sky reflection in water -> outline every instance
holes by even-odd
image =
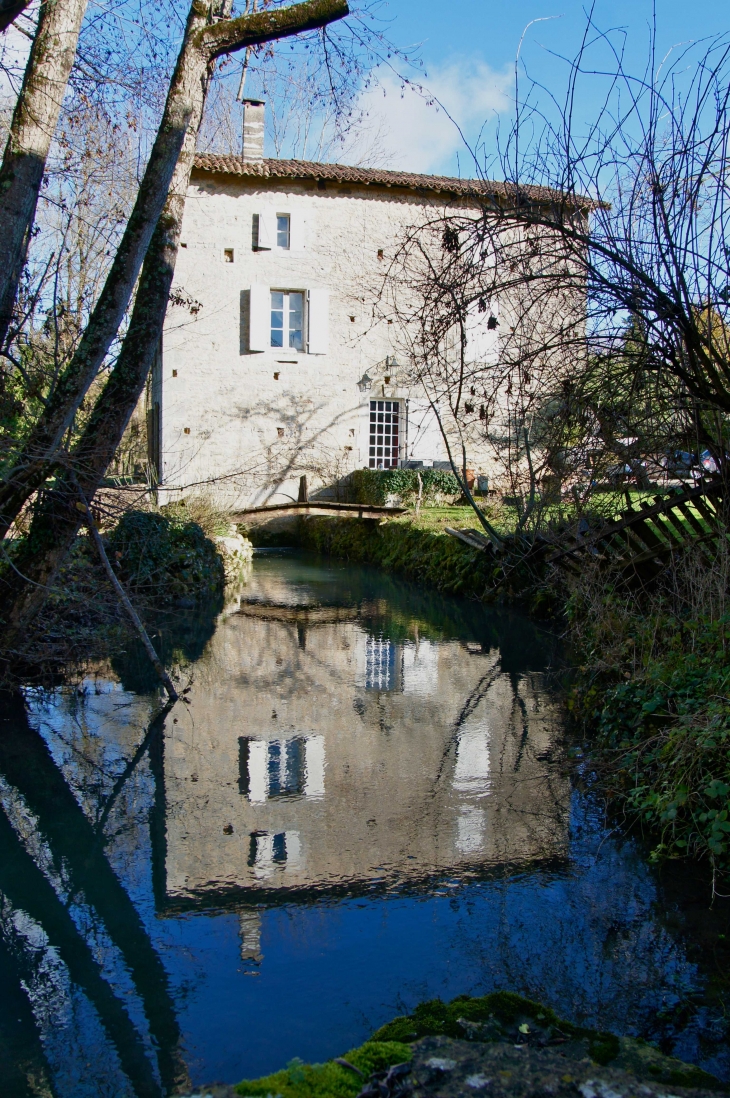
[[[365,569],[319,563],[290,554],[258,555],[250,580],[213,626],[200,620],[203,641],[165,622],[161,642],[196,655],[190,699],[151,734],[132,772],[120,783],[158,703],[143,691],[145,670],[131,655],[81,694],[28,692],[29,728],[20,706],[4,711],[0,753],[0,891],[2,899],[0,1054],[15,1078],[13,1094],[30,1094],[28,1075],[50,1081],[59,1096],[152,1095],[187,1081],[235,1080],[276,1069],[295,1056],[318,1061],[359,1043],[380,1024],[424,998],[509,988],[543,1000],[568,1017],[606,1028],[673,1038],[674,1052],[727,1076],[730,1070],[721,1031],[704,1008],[658,1028],[653,1015],[701,993],[704,979],[662,911],[655,878],[633,845],[606,833],[590,802],[571,790],[559,760],[560,712],[554,689],[555,644],[550,635],[520,616],[434,596]]]

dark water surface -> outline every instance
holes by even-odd
[[[377,1026],[425,998],[508,988],[540,999],[575,1021],[646,1037],[728,1079],[730,1060],[716,987],[728,911],[682,868],[658,877],[635,844],[607,829],[597,806],[569,785],[556,671],[560,652],[552,635],[524,617],[430,594],[372,571],[284,553],[258,554],[247,583],[214,623],[202,617],[164,623],[157,643],[189,664],[189,702],[155,723],[159,700],[139,655],[132,651],[74,691],[32,692],[0,711],[0,1058],[4,1095],[156,1096],[192,1082],[237,1080],[277,1069],[294,1057],[320,1061],[362,1042]]]

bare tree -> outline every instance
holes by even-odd
[[[75,59],[79,34],[86,9],[86,0],[43,0],[21,90],[16,104],[0,171],[0,349],[4,346],[11,321],[19,282],[24,264],[49,149],[57,124],[70,73]]]
[[[209,83],[215,61],[220,55],[256,44],[318,28],[349,13],[345,0],[308,0],[295,6],[271,9],[229,20],[224,9],[193,4],[162,118],[133,209],[104,286],[80,342],[0,490],[0,530],[4,534],[31,495],[51,472],[54,462],[59,459],[64,436],[71,427],[80,404],[97,375],[125,314],[148,246],[167,195],[187,135],[197,136]]]
[[[264,41],[324,25],[348,13],[344,0],[307,0],[303,4],[214,24],[195,25],[202,17],[193,11],[190,22],[197,36],[183,46],[168,102],[179,88],[176,109],[182,131],[173,166],[174,172],[166,201],[147,252],[129,327],[116,363],[92,410],[88,424],[66,462],[69,468],[57,487],[45,496],[34,517],[29,536],[16,562],[9,582],[6,643],[11,649],[47,597],[48,586],[76,536],[81,517],[68,491],[91,501],[121,439],[123,432],[142,391],[158,347],[172,283],[185,200],[212,62],[221,53],[244,46],[251,41]]]
[[[133,137],[95,104],[76,104],[73,115],[63,121],[46,177],[42,202],[34,235],[34,249],[21,281],[13,326],[15,332],[11,348],[5,352],[4,368],[0,373],[0,455],[11,455],[45,407],[65,366],[77,346],[108,271],[112,249],[126,221],[136,190]]]
[[[452,208],[408,235],[398,250],[391,275],[393,288],[402,288],[390,301],[405,333],[404,352],[413,379],[421,383],[441,420],[445,439],[455,441],[463,473],[469,450],[489,448],[506,490],[519,499],[517,529],[539,522],[545,505],[570,488],[578,499],[625,476],[647,486],[659,469],[667,476],[676,450],[709,448],[711,468],[724,466],[730,407],[730,271],[728,143],[730,132],[730,44],[724,39],[690,47],[659,63],[651,45],[646,71],[637,75],[626,70],[620,50],[590,22],[582,50],[568,65],[564,96],[534,84],[518,102],[514,123],[491,170],[506,182],[476,181],[466,209]],[[585,80],[608,82],[604,104],[589,124],[575,117],[575,104],[591,99],[581,92]],[[485,355],[468,335],[481,314],[484,328],[492,327],[495,343]],[[608,50],[611,65],[591,65],[590,49]]]

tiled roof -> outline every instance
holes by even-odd
[[[499,182],[426,175],[397,171],[346,166],[291,159],[265,159],[260,162],[245,161],[237,155],[197,154],[193,166],[198,170],[254,178],[312,180],[344,184],[374,185],[473,197],[488,195],[500,198],[512,197],[516,194],[514,185]],[[559,193],[546,187],[526,186],[519,189],[521,195],[538,202],[553,202],[561,197]]]

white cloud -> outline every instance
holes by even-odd
[[[362,137],[347,149],[349,160],[364,159],[370,163],[422,173],[456,172],[458,155],[462,175],[468,176],[474,173],[474,162],[468,146],[474,147],[484,126],[494,127],[497,115],[508,109],[511,77],[508,72],[497,73],[482,61],[453,60],[429,72],[421,93],[408,86],[402,88],[397,78],[390,73],[380,74],[379,84],[364,93],[360,105],[368,118]]]

